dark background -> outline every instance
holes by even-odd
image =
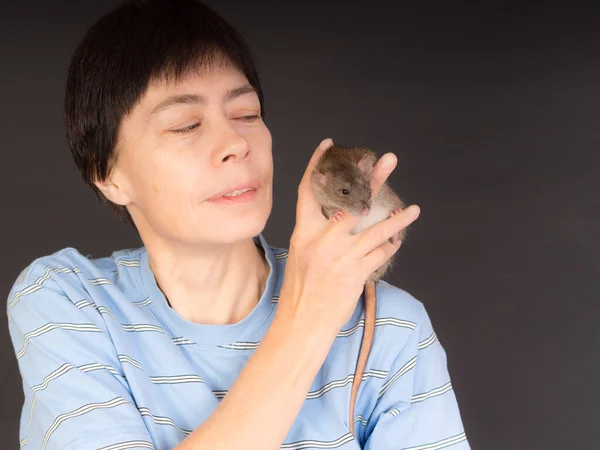
[[[310,156],[321,139],[331,136],[336,143],[369,145],[381,154],[392,150],[400,161],[389,182],[409,204],[418,204],[422,210],[389,280],[424,302],[448,355],[449,368],[467,434],[473,448],[493,450],[598,448],[599,355],[600,195],[600,20],[596,10],[574,7],[574,3],[383,1],[243,1],[207,1],[245,35],[257,56],[266,96],[267,123],[273,135],[275,168],[274,209],[264,233],[270,244],[287,248],[295,220],[296,189]],[[2,2],[0,33],[1,213],[0,287],[6,294],[21,270],[34,259],[70,245],[100,258],[117,249],[141,246],[140,238],[102,206],[80,179],[66,145],[62,109],[66,71],[73,50],[91,23],[119,3],[115,1],[57,2]],[[1,386],[4,405],[0,412],[1,448],[17,448],[22,387],[5,320],[0,325]]]

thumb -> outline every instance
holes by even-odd
[[[296,213],[296,221],[304,221],[308,218],[315,220],[315,218],[320,217],[325,221],[327,220],[322,214],[321,207],[316,198],[312,189],[312,173],[323,153],[334,144],[331,138],[322,140],[310,159],[299,186],[298,191],[298,199]]]
[[[392,153],[386,153],[379,159],[373,168],[371,176],[371,180],[372,198],[374,198],[378,193],[380,189],[391,173],[395,169],[397,162],[397,157]]]

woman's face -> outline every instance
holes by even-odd
[[[208,71],[192,72],[178,84],[152,84],[130,115],[124,118],[120,131],[119,154],[112,179],[118,187],[113,195],[113,201],[127,206],[144,240],[158,238],[190,244],[231,243],[256,235],[262,231],[271,212],[273,171],[271,134],[260,116],[260,103],[257,95],[243,74],[233,67],[215,67]],[[248,201],[217,202],[208,200],[223,191],[250,182],[258,183],[258,188]]]

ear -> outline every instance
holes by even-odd
[[[127,194],[124,190],[120,183],[116,184],[112,176],[109,175],[105,180],[94,180],[93,182],[96,186],[108,200],[118,205],[124,206],[131,202]]]
[[[322,173],[314,171],[312,176],[313,181],[318,187],[323,188],[325,187],[327,183],[327,179],[325,175]]]
[[[371,158],[368,154],[365,154],[360,160],[358,163],[358,166],[361,172],[366,176],[370,176],[373,168],[373,162]]]

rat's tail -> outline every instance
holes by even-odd
[[[368,280],[365,285],[364,294],[365,303],[364,314],[364,320],[365,322],[363,335],[356,368],[354,375],[350,400],[349,417],[349,428],[354,437],[354,411],[357,395],[365,370],[367,361],[369,356],[374,334],[376,315],[376,286],[374,281]]]

